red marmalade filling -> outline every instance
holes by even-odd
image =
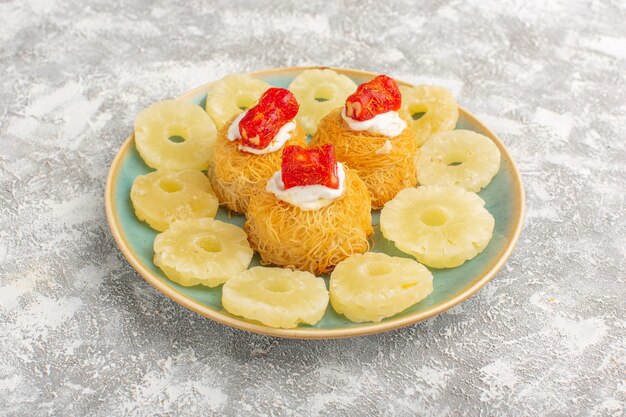
[[[401,94],[395,81],[391,78],[385,75],[379,75],[368,82],[361,84],[353,94],[346,99],[345,110],[346,116],[358,121],[363,121],[371,119],[377,115],[392,111],[398,111],[401,105]]]
[[[256,149],[263,149],[267,147],[281,128],[284,125],[294,119],[299,109],[299,105],[294,95],[286,89],[282,88],[269,88],[260,98],[257,104],[248,110],[246,114],[241,120],[239,124],[239,130],[241,137],[241,144],[248,147]]]
[[[306,148],[295,145],[285,147],[282,156],[282,180],[286,190],[296,186],[321,185],[335,189],[339,189],[339,180],[337,174],[337,162],[335,156],[334,147],[330,144],[326,144],[319,147]]]

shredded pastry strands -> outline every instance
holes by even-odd
[[[248,234],[251,246],[260,253],[263,263],[298,269],[318,274],[328,272],[340,261],[355,253],[363,253],[369,249],[368,236],[374,232],[371,225],[370,196],[364,183],[353,170],[346,168],[346,189],[344,195],[330,205],[319,210],[305,211],[280,201],[272,194],[265,191],[251,198],[248,208],[247,219],[244,228]]]

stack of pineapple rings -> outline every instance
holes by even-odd
[[[433,275],[424,265],[434,268],[455,268],[483,251],[493,236],[494,218],[484,207],[485,203],[476,193],[489,184],[500,168],[500,151],[489,138],[471,131],[455,129],[458,117],[458,107],[451,93],[444,88],[422,85],[411,87],[401,86],[402,104],[400,112],[420,148],[416,162],[418,187],[404,188],[381,209],[380,228],[385,238],[394,242],[397,248],[417,259],[402,258],[371,252],[353,255],[338,263],[330,276],[329,291],[323,279],[308,272],[282,268],[255,267],[248,269],[254,253],[242,228],[214,219],[220,203],[205,173],[211,159],[218,129],[228,128],[227,122],[253,105],[270,85],[247,75],[229,75],[212,85],[207,94],[206,109],[184,101],[166,101],[155,103],[137,116],[134,127],[136,148],[147,165],[156,171],[135,178],[130,195],[137,217],[159,232],[154,242],[154,262],[170,280],[184,286],[199,285],[214,287],[223,284],[222,304],[229,313],[273,327],[292,328],[304,323],[314,325],[324,316],[329,301],[336,312],[355,322],[379,321],[397,314],[426,298],[433,290]],[[303,70],[288,86],[301,106],[295,120],[308,135],[314,135],[321,120],[335,109],[342,107],[357,86],[351,79],[328,69]]]

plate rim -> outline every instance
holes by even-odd
[[[110,230],[119,249],[130,264],[147,282],[163,294],[182,306],[216,322],[238,329],[269,336],[298,339],[326,339],[362,336],[393,330],[420,322],[445,311],[461,303],[477,292],[499,272],[509,258],[521,235],[526,207],[526,198],[521,175],[513,158],[500,138],[496,135],[472,114],[461,106],[458,106],[461,114],[481,129],[495,143],[511,164],[516,199],[514,209],[516,215],[513,233],[505,248],[484,274],[478,276],[461,291],[429,309],[402,317],[376,323],[356,323],[353,327],[330,329],[306,328],[280,329],[250,322],[242,318],[228,315],[208,307],[188,297],[165,283],[142,264],[125,238],[113,203],[114,187],[117,182],[122,161],[134,140],[134,133],[130,133],[115,155],[108,172],[104,195],[106,215]],[[276,76],[281,73],[318,69],[329,69],[344,75],[368,76],[372,77],[378,74],[369,71],[346,68],[319,66],[306,66],[302,67],[285,67],[271,68],[246,73],[254,77]],[[186,100],[208,89],[215,81],[208,83],[190,90],[177,97],[176,100]],[[399,84],[409,86],[415,85],[395,79]]]

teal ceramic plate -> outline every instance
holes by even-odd
[[[113,235],[121,251],[138,273],[161,292],[187,308],[221,323],[237,328],[267,335],[296,338],[336,338],[370,334],[390,330],[418,322],[448,309],[463,301],[485,285],[502,267],[510,255],[521,231],[525,206],[524,192],[519,173],[507,149],[493,133],[468,112],[461,108],[457,129],[470,129],[487,136],[493,140],[500,150],[502,156],[500,170],[489,185],[478,194],[486,201],[486,207],[495,219],[495,227],[492,240],[484,251],[474,259],[456,268],[439,270],[432,269],[434,277],[434,291],[426,299],[402,312],[379,323],[353,323],[334,312],[330,305],[321,321],[314,326],[303,326],[293,329],[275,329],[231,315],[223,309],[221,302],[221,287],[211,289],[202,286],[184,287],[170,281],[165,276],[153,263],[153,241],[157,233],[135,217],[129,195],[131,186],[135,177],[152,171],[143,162],[136,150],[132,135],[126,140],[113,162],[109,173],[105,196],[106,212]],[[278,68],[250,74],[278,87],[287,87],[293,78],[305,68]],[[373,223],[375,227],[374,250],[397,256],[410,257],[395,249],[393,243],[383,238],[378,227],[379,212],[373,212]],[[179,99],[203,105],[210,83],[183,95]],[[350,77],[358,84],[371,79],[375,74],[363,71],[332,68],[337,72]],[[226,210],[220,208],[217,219],[243,226],[244,216],[230,215]],[[259,259],[256,255],[251,266],[258,265]]]

